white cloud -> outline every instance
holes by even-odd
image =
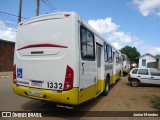
[[[160,55],[160,47],[156,47],[155,49],[156,53],[159,53]]]
[[[105,19],[89,20],[88,23],[96,30],[100,33],[104,35],[107,35],[107,40],[116,42],[130,43],[131,42],[134,40],[134,37],[131,36],[130,33],[122,32],[124,31],[119,31],[117,30],[120,26],[115,23],[112,22],[112,18],[105,18]],[[138,44],[137,42],[136,44]]]
[[[111,43],[116,49],[120,50],[123,46],[119,44],[121,43],[117,42],[113,42]]]
[[[157,12],[157,15],[160,16],[160,12]]]
[[[113,31],[115,32],[113,32],[109,35],[108,40],[113,41],[114,40],[118,40],[119,41],[120,40],[122,42],[127,42],[128,43],[132,41],[132,38],[129,33],[121,32]]]
[[[151,49],[146,48],[142,48],[142,44],[144,47],[144,41],[138,37],[136,36],[131,35],[129,32],[119,31],[118,32],[118,27],[121,27],[115,23],[113,23],[111,18],[104,18],[106,19],[90,20],[87,22],[96,30],[104,36],[105,36],[105,37],[115,48],[120,49],[126,45],[135,46],[136,48],[141,50],[142,53],[142,51],[146,52],[146,51],[152,54],[153,54],[157,53],[158,49],[159,50],[158,48],[153,50],[153,48],[150,52],[149,50]],[[154,50],[154,53],[153,52]]]
[[[160,54],[160,47],[147,46],[144,46],[143,48],[146,52],[147,53],[154,54],[152,55]]]
[[[136,7],[139,9],[140,13],[144,16],[148,16],[150,13],[154,13],[159,16],[160,16],[160,0],[132,0],[133,4],[137,6]]]
[[[137,47],[145,42],[142,40],[138,40],[140,41],[137,41],[133,43],[135,47]]]
[[[137,47],[143,44],[144,42],[144,41],[135,36],[133,36],[128,32],[118,31],[118,27],[121,27],[115,23],[113,23],[111,18],[105,18],[105,19],[89,20],[88,23],[96,30],[104,36],[105,36],[106,39],[110,42],[112,43],[115,48],[120,49],[126,45],[129,45]]]
[[[88,22],[92,27],[100,33],[102,34],[103,33],[107,33],[115,31],[115,30],[120,26],[112,22],[112,18],[106,18],[104,19],[90,20]]]
[[[0,39],[3,39],[9,41],[15,41],[16,35],[15,29],[7,27],[0,19]]]

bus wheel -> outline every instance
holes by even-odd
[[[119,73],[119,77],[123,77],[122,76],[121,70]]]
[[[105,88],[103,92],[102,93],[103,96],[107,96],[109,92],[109,82],[110,84],[108,76],[105,81]]]

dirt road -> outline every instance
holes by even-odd
[[[151,107],[151,105],[150,101],[153,96],[160,96],[160,86],[147,85],[138,87],[132,87],[128,84],[127,77],[121,77],[121,79],[111,88],[108,96],[100,96],[97,98],[86,102],[76,107],[68,106],[69,107],[74,109],[72,110],[81,111],[155,111],[155,109]],[[63,111],[68,109],[61,108],[56,106],[60,104],[58,104],[47,102],[43,102],[36,100],[31,99],[22,97],[14,94],[12,91],[12,77],[11,74],[8,78],[0,77],[0,111],[47,111],[60,110],[58,114],[62,114],[62,116],[58,117],[55,118],[58,119],[69,119],[65,117],[63,117],[63,112]],[[84,117],[82,114],[81,118],[77,118],[80,119],[87,119],[84,113]],[[134,117],[131,117],[130,120],[134,120]],[[110,118],[116,120],[119,118],[114,118]],[[144,120],[148,119],[152,119],[150,118],[144,118]],[[154,117],[155,120],[156,120],[160,119]],[[121,118],[122,120],[126,119],[127,120],[127,118]],[[91,118],[91,117],[88,119],[97,119],[95,118]],[[143,120],[143,118],[139,118],[139,120]],[[106,118],[100,117],[101,119],[105,119]],[[71,114],[72,117],[75,114]],[[49,116],[51,115],[47,115],[45,116]]]
[[[120,79],[111,89],[109,95],[106,97],[104,97],[98,101],[97,102],[98,105],[91,108],[91,110],[95,110],[110,111],[148,111],[146,110],[151,111],[155,109],[151,108],[151,104],[150,103],[151,97],[156,96],[160,96],[160,86],[147,85],[138,87],[133,87],[128,84],[128,82],[127,77],[121,77],[121,81]]]

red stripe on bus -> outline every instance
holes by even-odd
[[[28,45],[18,49],[16,50],[28,49],[29,48],[42,47],[52,47],[65,48],[69,48],[67,46],[63,46],[54,44],[35,44],[33,45]]]

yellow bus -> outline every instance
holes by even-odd
[[[123,72],[124,74],[128,74],[130,70],[130,61],[128,57],[124,54],[122,54],[123,60]]]
[[[77,105],[86,101],[90,99],[95,98],[101,94],[103,95],[107,95],[109,91],[109,86],[115,83],[120,76],[122,72],[122,66],[121,53],[108,42],[104,39],[93,28],[83,21],[83,19],[73,12],[59,12],[61,13],[48,14],[35,17],[24,21],[19,23],[15,47],[14,60],[13,88],[14,93],[26,97],[46,101],[50,101],[58,103],[62,103],[66,104]]]

